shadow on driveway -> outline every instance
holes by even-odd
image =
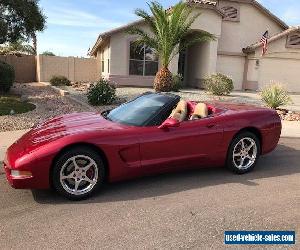
[[[92,197],[84,201],[77,202],[77,204],[100,203],[121,201],[136,200],[147,198],[153,198],[184,191],[229,183],[236,183],[249,186],[254,186],[258,185],[255,180],[282,176],[286,176],[300,173],[300,139],[281,139],[280,144],[274,152],[268,155],[261,157],[258,164],[253,172],[243,175],[235,175],[223,168],[217,168],[203,169],[184,172],[171,173],[162,175],[142,178],[135,180],[111,184],[107,184],[101,191]],[[35,201],[42,204],[70,204],[75,202],[68,201],[58,195],[53,191],[36,190],[32,191]]]

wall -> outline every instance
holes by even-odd
[[[282,38],[269,44],[268,51],[266,55],[262,57],[261,54],[261,48],[256,49],[254,54],[249,55],[249,59],[247,79],[250,84],[256,81],[256,86],[252,89],[260,89],[267,85],[271,82],[278,82],[282,84],[286,87],[289,92],[300,92],[300,80],[299,76],[300,60],[300,49],[286,48],[286,37],[282,37]],[[259,66],[255,65],[257,60],[259,62]]]
[[[208,32],[216,36],[216,37],[220,37],[221,35],[222,29],[221,31],[222,25],[222,16],[214,10],[210,9],[207,9],[197,8],[193,11],[192,15],[198,14],[200,11],[200,15],[191,26],[192,31],[193,30],[203,30]]]
[[[110,46],[110,42],[109,39],[101,49],[97,51],[97,57],[96,55],[97,63],[97,69],[100,75],[104,78],[108,78],[110,74],[111,68],[111,53]],[[102,58],[103,56],[104,64],[102,69],[102,62],[103,64]],[[104,69],[104,71],[101,70]]]
[[[110,75],[117,76],[125,76],[132,77],[130,76],[129,75],[129,62],[130,52],[129,45],[130,47],[130,42],[135,40],[139,37],[131,35],[130,35],[123,31],[124,32],[119,32],[112,35],[110,39],[110,54],[111,60]],[[143,25],[139,25],[139,27],[150,33],[150,31],[148,27],[144,24]]]
[[[258,83],[260,88],[264,87],[265,85],[270,83],[270,81],[278,82],[282,84],[286,87],[289,92],[300,92],[300,81],[299,72],[300,58],[298,59],[269,58],[265,58],[261,61],[260,66],[261,68]]]
[[[219,40],[217,71],[233,78],[236,91],[237,90],[242,90],[243,84],[245,60],[242,53],[242,49],[260,40],[263,33],[268,30],[270,36],[274,35],[283,31],[283,28],[260,10],[251,4],[247,3],[240,3],[232,1],[225,1],[221,0],[219,7],[230,6],[237,8],[239,11],[239,16],[238,21],[228,21],[224,20],[222,23],[222,34]],[[255,79],[257,73],[254,67],[249,73],[252,79]],[[254,82],[249,80],[249,84],[252,86]],[[249,60],[249,64],[253,65],[254,62]]]
[[[242,90],[243,76],[245,60],[245,56],[242,56],[242,54],[238,55],[237,53],[236,55],[230,54],[220,54],[219,52],[217,63],[217,72],[228,76],[232,78],[234,83],[234,86],[235,90]]]
[[[240,9],[240,21],[236,22],[228,21],[222,21],[222,33],[221,38],[219,42],[219,51],[234,52],[242,52],[242,49],[250,45],[259,41],[266,30],[268,30],[270,36],[272,36],[283,31],[282,27],[268,16],[260,11],[260,10],[251,4],[247,3],[235,3],[231,1],[220,1],[220,7],[227,6],[231,6],[236,7]]]
[[[98,67],[97,60],[93,58],[86,58],[66,57],[50,56],[38,55],[37,58],[37,80],[41,82],[49,82],[52,76],[59,75],[67,77],[70,81],[94,81],[98,80],[100,76]]]
[[[5,62],[13,66],[15,70],[15,81],[21,83],[33,82],[36,81],[36,63],[35,56],[30,56],[24,55],[20,57],[18,57],[14,55],[8,55],[6,56],[0,56],[0,60]]]
[[[129,47],[130,41],[136,40],[138,37],[130,35],[125,32],[119,32],[112,35],[109,42],[110,46],[110,74],[102,74],[106,77],[122,85],[152,86],[153,84],[154,77],[146,76],[133,76],[129,75]],[[201,14],[192,26],[192,30],[204,30],[209,32],[213,34],[217,37],[219,37],[221,33],[221,25],[222,19],[220,15],[214,11],[209,9],[194,10],[194,14],[200,10]],[[208,53],[212,56],[210,60],[206,60],[207,67],[207,71],[216,72],[216,60],[217,56],[216,54],[217,48],[214,43],[215,48],[208,47],[209,49]],[[178,56],[175,56],[172,61],[170,65],[170,69],[172,73],[177,73],[178,69]],[[149,28],[144,24],[140,24],[139,26],[146,31],[150,32]],[[100,56],[99,51],[103,50],[106,45],[105,45],[101,48],[100,48],[97,54],[97,60],[100,60]]]

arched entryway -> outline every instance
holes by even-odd
[[[182,74],[184,81],[184,86],[188,88],[188,87],[193,88],[203,88],[203,80],[208,76],[216,72],[217,52],[218,41],[216,38],[215,40],[197,43],[187,49],[184,50],[179,53],[178,62],[178,74]],[[195,32],[201,32],[200,30],[198,31],[193,30],[191,33],[191,37]]]

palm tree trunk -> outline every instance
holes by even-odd
[[[168,92],[172,90],[173,79],[172,74],[168,68],[167,67],[163,67],[157,72],[154,83],[154,88],[156,92]]]

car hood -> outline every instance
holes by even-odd
[[[14,144],[17,145],[25,150],[29,148],[33,149],[44,145],[47,143],[51,142],[66,136],[84,134],[91,132],[102,130],[122,129],[124,126],[120,124],[109,121],[104,118],[98,113],[77,113],[55,117],[40,123],[35,126]]]

